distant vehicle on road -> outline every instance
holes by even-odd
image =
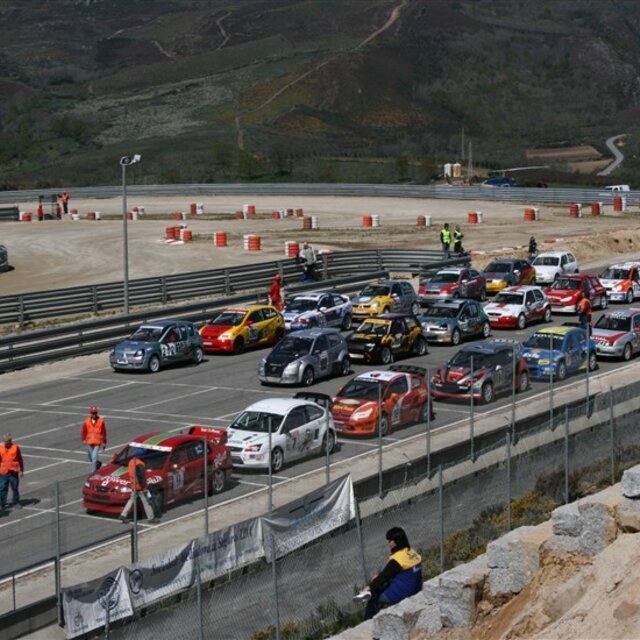
[[[640,262],[628,262],[611,265],[604,271],[599,276],[600,281],[605,288],[610,301],[615,302],[624,302],[629,304],[633,302],[635,298],[640,297]]]
[[[346,331],[352,328],[352,303],[346,295],[330,292],[315,292],[298,295],[287,301],[283,314],[286,329],[293,331],[303,329],[310,329],[314,327],[338,327]]]
[[[588,298],[593,306],[597,306],[602,309],[606,308],[608,304],[607,292],[597,276],[581,273],[558,277],[545,292],[551,304],[552,312],[571,313],[578,313],[578,304],[582,298]]]
[[[592,331],[591,338],[595,343],[597,356],[620,358],[625,361],[629,360],[640,352],[640,308],[630,308],[617,311],[607,312],[600,316]]]
[[[481,183],[483,186],[505,188],[515,187],[516,183],[515,179],[510,177],[506,177],[495,177],[489,178]]]
[[[486,280],[486,287],[487,293],[494,294],[509,286],[535,284],[536,275],[534,269],[527,260],[519,259],[497,259],[490,262],[485,268],[483,274]]]
[[[369,284],[362,289],[359,294],[352,298],[352,312],[353,318],[360,320],[368,317],[393,311],[400,312],[410,312],[417,315],[420,311],[420,307],[417,295],[410,282],[406,280],[388,280],[382,279],[377,282]]]
[[[609,185],[604,187],[605,191],[616,192],[626,192],[630,191],[630,186],[626,184],[622,184],[620,185]]]
[[[456,346],[466,337],[479,337],[486,338],[490,335],[491,329],[489,319],[479,302],[474,300],[459,299],[437,302],[427,308],[419,319],[422,327],[422,333],[427,341],[446,343]]]
[[[492,328],[516,328],[522,330],[529,323],[536,321],[550,322],[552,314],[550,304],[541,287],[526,285],[528,286],[510,287],[504,289],[496,295],[493,301],[487,304],[484,308]]]
[[[559,251],[560,252],[547,252],[539,254],[535,259],[532,264],[535,270],[535,278],[536,284],[550,284],[559,276],[566,273],[579,273],[579,266],[577,260],[572,253]]]
[[[486,300],[486,282],[484,276],[474,268],[462,267],[464,268],[451,268],[438,271],[432,278],[421,281],[419,287],[419,299],[422,304],[427,304],[433,301],[460,298],[475,298],[481,300]]]

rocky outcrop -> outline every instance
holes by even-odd
[[[488,586],[490,595],[513,594],[519,593],[529,582],[538,570],[539,566],[539,544],[532,540],[527,539],[525,534],[530,532],[534,527],[522,527],[511,532],[491,543],[487,547],[487,558],[489,570]]]

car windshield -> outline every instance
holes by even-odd
[[[365,321],[358,327],[357,332],[359,333],[374,334],[380,336],[386,335],[389,331],[390,327],[390,323],[377,323]]]
[[[459,312],[459,307],[453,307],[434,305],[428,309],[426,313],[421,317],[421,319],[437,317],[442,318],[456,318]]]
[[[144,454],[140,455],[140,448],[131,445],[128,445],[116,458],[114,462],[122,466],[128,465],[129,461],[136,456],[143,460],[147,469],[159,470],[163,468],[169,454],[169,451],[160,451],[144,448]]]
[[[233,421],[230,427],[235,429],[261,433],[269,433],[270,425],[272,433],[277,431],[283,419],[282,415],[264,412],[254,411],[244,411]]]
[[[432,280],[433,283],[452,283],[457,282],[459,278],[459,274],[455,273],[437,273]]]
[[[229,311],[224,311],[211,321],[210,324],[215,325],[233,326],[237,326],[241,324],[247,312]]]
[[[549,350],[551,344],[552,350],[557,351],[562,350],[563,336],[554,336],[547,334],[533,334],[524,344],[525,347],[536,349],[542,349]]]
[[[573,278],[559,278],[554,281],[550,289],[561,290],[579,290],[581,286],[581,280]]]
[[[389,295],[390,291],[390,287],[383,285],[368,285],[361,291],[359,295],[363,297],[368,297],[385,296]]]
[[[486,267],[485,272],[492,273],[509,273],[511,270],[511,264],[503,262],[492,262]]]
[[[160,327],[143,326],[138,328],[131,337],[130,340],[134,341],[145,342],[158,342],[163,334],[164,328]]]
[[[523,305],[523,294],[519,293],[504,292],[500,292],[495,296],[494,301],[496,303],[500,303],[514,305]]]
[[[533,265],[536,266],[558,266],[560,261],[559,257],[547,256],[539,256],[534,260]]]
[[[280,355],[289,355],[297,358],[310,353],[313,343],[313,338],[299,337],[289,335],[279,342],[273,349],[272,353]]]
[[[350,381],[338,392],[337,396],[344,398],[356,398],[366,400],[377,400],[380,393],[382,393],[381,383],[371,380],[365,380],[356,378]]]
[[[303,312],[313,310],[317,307],[317,300],[305,298],[297,298],[287,303],[285,311],[288,312]]]
[[[485,366],[487,361],[487,356],[473,351],[461,350],[454,355],[449,362],[449,366],[464,368],[471,368],[471,360],[473,357],[473,368],[477,370]]]
[[[629,279],[629,269],[615,268],[609,267],[599,276],[603,279],[620,280],[624,280]]]
[[[600,329],[629,332],[631,329],[631,318],[627,317],[611,315],[603,315],[598,320],[595,326],[596,328]]]

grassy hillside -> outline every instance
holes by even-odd
[[[148,182],[286,180],[424,182],[436,177],[440,163],[461,158],[462,127],[466,142],[472,141],[474,164],[492,168],[526,164],[526,148],[590,144],[606,154],[605,137],[628,132],[625,151],[629,156],[616,180],[632,182],[636,172],[640,105],[640,4],[635,0],[238,0],[1,0],[0,23],[7,42],[0,55],[0,189],[27,186],[68,186],[118,182],[118,158],[126,153],[142,152],[144,162],[131,172],[131,181]]]

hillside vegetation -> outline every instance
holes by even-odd
[[[608,156],[603,140],[610,135],[626,132],[624,169],[616,179],[632,182],[637,168],[640,86],[640,4],[635,0],[229,0],[3,0],[0,4],[0,21],[7,45],[0,54],[0,188],[67,186],[118,182],[120,155],[141,152],[144,162],[131,172],[132,182],[290,181],[426,182],[436,177],[441,163],[463,158],[471,141],[474,165],[495,168],[526,164],[526,149],[589,144]]]

